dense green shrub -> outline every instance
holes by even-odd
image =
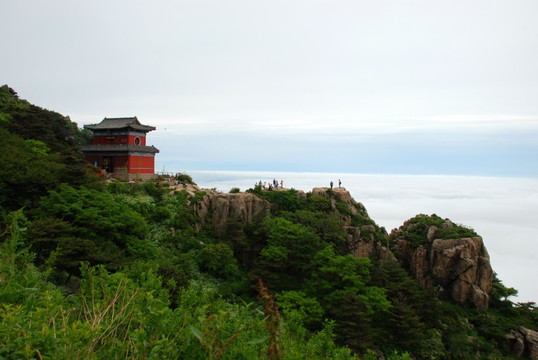
[[[474,229],[466,227],[462,225],[455,225],[451,227],[440,228],[436,230],[435,234],[436,238],[447,239],[474,237],[478,236]]]
[[[319,237],[307,228],[299,224],[295,224],[281,217],[268,217],[261,225],[264,233],[267,245],[261,250],[257,277],[262,277],[270,287],[276,290],[287,290],[296,289],[309,274],[310,265],[309,263],[320,247]]]
[[[293,189],[289,190],[280,191],[267,191],[263,193],[263,197],[271,203],[272,207],[272,211],[275,215],[282,211],[296,211],[304,207],[304,200],[297,195],[297,191]]]
[[[111,193],[116,194],[130,194],[134,192],[135,192],[136,188],[135,186],[125,182],[117,181],[112,181],[106,186],[106,190]]]
[[[352,222],[351,222],[353,226],[360,227],[366,225],[375,225],[375,222],[365,213],[360,211],[356,214],[352,214],[351,217]]]
[[[7,359],[16,358],[102,359],[135,358],[248,359],[261,358],[266,350],[268,335],[264,317],[259,308],[247,303],[233,305],[223,301],[211,284],[199,280],[178,293],[177,303],[173,311],[169,306],[169,296],[160,278],[151,267],[139,266],[127,275],[121,272],[110,273],[101,266],[91,267],[84,265],[81,269],[81,286],[76,295],[67,297],[46,281],[44,275],[31,264],[31,257],[21,246],[21,228],[16,224],[24,220],[20,212],[9,221],[8,237],[4,239],[0,251],[2,280],[0,286],[0,356]],[[306,340],[306,330],[299,325],[283,325],[279,340],[290,356],[296,358],[305,353],[312,359],[352,359],[350,352],[334,345],[331,329],[327,329],[319,336]]]
[[[191,176],[185,173],[179,173],[176,177],[179,183],[183,183],[185,182],[192,185],[196,185]]]
[[[307,205],[306,203],[307,210],[313,211],[317,211],[328,212],[332,210],[331,202],[329,198],[316,194],[308,193],[307,196]]]
[[[290,291],[284,291],[276,295],[277,303],[284,313],[292,313],[295,318],[299,320],[309,329],[318,329],[321,327],[324,317],[325,312],[315,297],[308,297],[304,291],[296,290],[292,290]]]
[[[429,242],[427,238],[428,231],[433,225],[437,228],[434,235],[434,238],[447,239],[470,237],[477,236],[476,232],[472,229],[464,226],[450,223],[433,213],[431,216],[420,214],[408,220],[407,225],[400,228],[404,230],[404,239],[409,241],[411,247],[416,248]]]
[[[59,220],[50,224],[62,224],[62,237],[55,236],[59,233],[53,226],[47,226],[39,232],[33,232],[33,237],[29,238],[30,243],[38,249],[41,245],[43,237],[49,237],[52,243],[46,246],[51,250],[55,245],[58,249],[56,261],[57,267],[71,274],[77,274],[80,261],[87,261],[93,264],[106,264],[111,269],[116,269],[127,260],[127,257],[148,258],[154,257],[157,251],[155,244],[145,241],[148,227],[144,217],[124,203],[117,202],[111,193],[83,188],[76,189],[66,184],[62,184],[55,190],[49,192],[48,196],[42,198],[39,208],[32,212],[33,216],[51,217]]]
[[[260,183],[256,183],[253,188],[250,188],[246,190],[246,192],[254,194],[261,198],[263,198],[263,194],[264,190],[261,181],[258,182]]]
[[[36,151],[32,146],[20,137],[0,128],[0,150],[3,154],[0,158],[0,206],[8,210],[15,210],[24,206],[31,206],[39,201],[39,197],[58,186],[61,173],[65,170],[65,165],[61,163],[57,155]]]
[[[34,204],[39,201],[39,197],[62,183],[67,183],[76,187],[83,185],[89,188],[101,188],[102,180],[92,173],[92,166],[85,162],[83,155],[79,150],[77,144],[83,136],[75,123],[71,122],[69,118],[57,113],[32,105],[25,100],[19,99],[15,91],[3,85],[0,89],[0,150],[4,156],[0,157],[0,212],[3,208],[9,211]]]
[[[295,212],[286,212],[282,213],[283,217],[295,223],[301,224],[319,236],[321,242],[325,245],[334,245],[335,249],[340,253],[347,253],[348,249],[347,244],[347,235],[343,227],[345,223],[337,213],[327,213],[319,211],[300,210]]]
[[[349,207],[348,204],[343,201],[339,200],[337,200],[335,204],[335,206],[338,211],[341,215],[347,216],[351,216],[352,214],[352,212]]]
[[[237,273],[239,269],[237,260],[234,256],[232,249],[226,244],[222,243],[216,244],[209,244],[203,247],[198,254],[198,262],[201,268],[216,277],[225,278],[229,277]]]

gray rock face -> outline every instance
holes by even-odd
[[[406,259],[412,273],[421,285],[438,287],[443,291],[447,291],[454,300],[462,305],[476,308],[480,310],[486,310],[489,305],[489,295],[491,291],[493,275],[488,253],[480,236],[470,238],[448,239],[436,239],[431,243],[420,246],[415,249],[411,249],[407,241],[401,239],[397,241],[397,252]],[[431,237],[429,230],[427,237]]]
[[[428,230],[427,236],[427,240],[431,242],[432,241],[434,240],[436,229],[437,231],[437,227],[435,226],[430,226]]]
[[[355,257],[368,257],[372,252],[378,255],[381,260],[396,260],[392,252],[374,239],[371,228],[375,229],[374,225],[365,225],[361,227],[347,226],[343,227],[346,231],[351,254]],[[366,230],[366,236],[362,235]]]
[[[521,327],[517,330],[513,330],[507,336],[508,341],[513,354],[518,358],[525,356],[532,360],[538,360],[538,332],[528,329],[524,327]]]
[[[215,229],[221,231],[227,219],[231,216],[238,216],[244,224],[245,223],[252,221],[254,217],[261,213],[265,214],[269,214],[270,204],[265,200],[263,200],[250,193],[220,194],[213,191],[206,192],[206,193],[198,207],[198,214],[202,223],[207,221],[211,221]]]

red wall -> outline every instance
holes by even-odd
[[[154,156],[129,156],[129,168],[128,172],[132,174],[141,173],[154,173]]]
[[[131,144],[135,144],[135,139],[137,136],[138,135],[128,135],[128,143]],[[145,146],[146,144],[146,137],[144,136],[138,136],[139,137],[141,141],[139,145]]]
[[[134,174],[140,173],[141,174],[149,173],[152,174],[154,173],[154,156],[115,156],[114,158],[113,171],[116,173],[126,173],[123,169],[127,168],[127,173]],[[99,168],[104,168],[103,156],[86,156],[85,159],[92,164],[95,164],[96,161]]]
[[[117,156],[115,157],[114,158],[114,172],[118,172],[118,168],[123,168],[127,169],[128,161],[128,156]]]

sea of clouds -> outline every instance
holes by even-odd
[[[336,174],[330,173],[260,172],[232,171],[187,171],[201,188],[215,188],[220,191],[227,192],[234,187],[238,187],[243,191],[251,188],[260,181],[270,183],[274,179],[284,182],[284,187],[309,191],[315,187],[327,187],[332,180],[336,187],[339,179],[355,199],[364,204],[369,214],[379,226],[384,226],[388,232],[416,214],[436,214],[457,223],[472,227],[482,236],[489,253],[493,269],[506,286],[516,288],[520,294],[511,300],[517,302],[538,301],[538,288],[535,283],[538,272],[538,255],[537,246],[538,222],[536,218],[538,211],[538,179],[528,178],[485,177],[469,176]]]

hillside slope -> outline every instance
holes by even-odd
[[[263,191],[261,184],[243,193],[225,194],[198,188],[187,174],[179,174],[178,181],[189,185],[176,187],[174,178],[132,184],[101,181],[82,161],[75,139],[83,135],[68,118],[20,100],[12,89],[0,88],[0,147],[5,155],[0,160],[0,358],[103,358],[326,359],[379,358],[392,359],[491,359],[520,357],[535,358],[538,323],[538,312],[534,303],[514,304],[508,299],[518,291],[505,286],[492,273],[484,243],[473,230],[435,215],[417,215],[389,235],[345,189],[315,188],[308,192],[297,190]],[[43,128],[55,129],[52,133],[42,133]]]

